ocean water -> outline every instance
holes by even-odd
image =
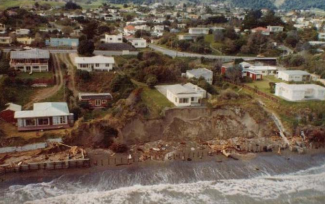
[[[134,204],[147,203],[205,204],[216,203],[224,204],[233,203],[270,203],[274,204],[283,203],[325,203],[325,155],[296,155],[289,158],[278,156],[261,156],[251,161],[236,161],[218,162],[214,161],[206,162],[181,162],[158,166],[110,170],[99,173],[75,176],[62,176],[51,181],[38,183],[37,182],[8,184],[0,188],[1,201],[5,203],[21,203],[58,204],[73,203],[77,204],[126,203]]]

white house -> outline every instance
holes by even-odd
[[[205,28],[193,27],[195,28],[191,27],[193,28],[189,28],[189,34],[201,35],[205,35],[209,34],[209,28]]]
[[[186,73],[186,77],[189,78],[194,78],[199,79],[201,77],[205,79],[209,84],[212,84],[213,80],[213,72],[211,70],[204,68],[199,68],[197,69],[187,70]]]
[[[127,40],[136,48],[145,48],[147,47],[147,43],[145,39],[141,38],[131,38]]]
[[[325,33],[319,33],[318,36],[318,40],[325,40]]]
[[[188,83],[183,85],[179,84],[172,85],[166,86],[167,92],[167,99],[177,106],[179,107],[200,105],[202,99],[206,98],[207,95],[205,90],[191,83]]]
[[[288,82],[291,81],[299,82],[308,81],[310,80],[310,74],[308,72],[299,70],[284,70],[282,71],[278,71],[278,78]]]
[[[30,32],[30,30],[28,29],[17,29],[16,31],[16,35],[28,35]]]
[[[280,83],[276,83],[275,94],[275,95],[283,98],[289,101],[294,101],[313,100],[325,100],[325,88],[321,86],[313,84],[294,84]]]
[[[277,67],[269,66],[252,66],[248,68],[247,71],[249,71],[262,74],[264,76],[272,75],[276,75],[277,73],[277,69],[278,71]]]
[[[153,27],[153,31],[157,33],[163,33],[165,28],[165,26],[163,25],[156,25]]]
[[[73,113],[70,113],[68,107],[67,103],[63,102],[47,102],[43,103],[33,103],[33,110],[17,111],[14,114],[14,118],[17,119],[18,129],[20,131],[42,130],[68,128],[73,122]]]
[[[95,56],[93,57],[76,57],[75,59],[75,63],[77,67],[77,69],[87,71],[89,72],[94,71],[109,71],[113,69],[115,62],[114,58],[112,57],[99,56]]]
[[[123,38],[122,34],[115,35],[111,35],[105,34],[105,42],[108,43],[123,43]]]
[[[267,26],[267,29],[272,33],[274,33],[283,32],[284,28],[283,26]]]

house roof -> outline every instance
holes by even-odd
[[[289,84],[281,82],[282,83],[276,83],[276,86],[280,86],[288,89],[300,91],[303,91],[307,89],[312,89],[321,90],[325,91],[325,87],[320,86],[315,84]]]
[[[135,27],[132,25],[128,25],[123,28],[130,31],[135,30]]]
[[[18,111],[21,111],[22,107],[22,106],[15,104],[11,103],[7,103],[6,106],[8,107],[4,110]]]
[[[18,51],[11,51],[11,59],[48,59],[50,58],[50,54],[48,50],[34,49],[30,49],[32,50]]]
[[[205,68],[199,68],[197,69],[187,70],[187,73],[191,74],[197,78],[203,77],[207,78],[205,77],[212,77],[213,73],[212,71]]]
[[[166,88],[171,92],[176,95],[179,94],[199,94],[200,91],[204,91],[203,89],[198,87],[195,85],[191,83],[188,83],[183,85],[179,84],[171,85]],[[197,87],[197,91],[196,89]]]
[[[277,69],[277,67],[269,66],[250,66],[252,67],[248,68],[248,70],[253,71],[276,71]]]
[[[33,108],[33,110],[31,110],[19,111],[15,112],[15,118],[33,118],[40,117],[59,116],[63,116],[70,115],[67,103],[63,102],[46,102],[44,103],[34,103]]]
[[[76,57],[75,59],[75,63],[80,64],[87,64],[96,63],[100,63],[104,64],[102,63],[114,64],[115,62],[114,58],[112,57],[107,57],[99,55],[98,56],[88,57]]]
[[[280,73],[280,72],[283,73],[290,75],[309,75],[311,74],[305,71],[299,70],[285,70],[277,72]]]
[[[112,99],[112,95],[109,93],[79,93],[79,100],[85,99],[83,100],[92,99]]]
[[[255,27],[257,28],[253,28],[252,30],[257,31],[270,31],[266,28],[262,27]]]

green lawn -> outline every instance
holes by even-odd
[[[35,72],[31,74],[22,72],[18,74],[17,78],[24,79],[50,79],[54,77],[54,74],[51,72]]]
[[[150,112],[150,117],[152,118],[156,118],[161,116],[161,113],[164,108],[169,107],[173,107],[174,105],[162,94],[156,89],[154,87],[153,89],[149,88],[146,84],[132,80],[132,82],[140,88],[144,89],[143,90],[141,94],[141,98],[144,104],[146,105]]]
[[[263,80],[258,81],[254,81],[251,83],[247,83],[245,84],[253,88],[257,87],[257,89],[264,92],[268,94],[272,94],[270,92],[270,87],[269,83],[272,82],[276,83],[280,82],[284,82],[282,80],[278,79],[274,76],[263,76]]]
[[[16,92],[16,99],[15,103],[16,103],[23,106],[28,103],[30,102],[32,95],[36,94],[37,88],[25,87],[18,87],[20,88],[15,88]]]
[[[64,86],[56,93],[56,94],[48,98],[41,102],[65,102],[64,91],[65,91]]]

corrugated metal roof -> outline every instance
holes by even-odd
[[[15,118],[29,118],[44,117],[59,116],[63,116],[70,115],[67,103],[63,102],[46,102],[44,103],[34,103],[33,108],[33,110],[21,111],[19,111],[15,112]]]
[[[50,54],[48,50],[32,49],[31,50],[19,51],[11,51],[11,59],[48,59],[50,58]]]
[[[92,57],[76,57],[75,59],[75,63],[78,64],[88,64],[99,63],[103,63],[114,64],[115,62],[114,58],[112,57],[96,56]]]

